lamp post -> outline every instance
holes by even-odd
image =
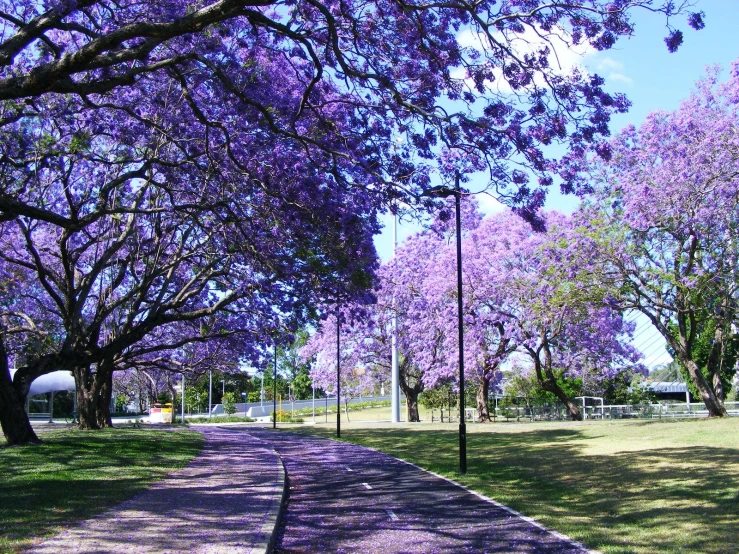
[[[208,406],[208,418],[210,419],[212,416],[212,370],[210,370],[209,373],[209,385]]]
[[[467,466],[466,453],[466,433],[464,387],[463,318],[462,273],[461,230],[460,197],[461,197],[459,172],[455,173],[455,189],[444,186],[433,187],[423,193],[423,196],[442,198],[455,196],[456,236],[457,258],[458,325],[459,374],[459,390],[460,400],[459,423],[459,439],[460,473],[465,475]]]
[[[244,417],[246,421],[247,415],[247,394],[246,392],[242,392],[241,394],[244,405]]]
[[[264,401],[265,392],[264,389],[264,375],[265,371],[263,369],[262,373],[261,382],[260,402],[260,406],[263,407]]]
[[[277,417],[277,393],[276,395],[277,387],[277,346],[275,342],[274,347],[274,363],[273,386],[273,428],[276,429]]]
[[[340,415],[341,417],[340,408],[340,315],[337,302],[336,326],[337,324],[337,341],[336,345],[337,349],[336,351],[337,361],[337,421],[336,434],[337,438],[340,438]]]
[[[182,382],[181,389],[181,421],[184,426],[185,420],[185,376],[183,372],[181,375],[181,384]]]
[[[395,304],[395,295],[393,295],[392,317],[391,356],[391,423],[400,423],[400,405],[399,382],[399,368],[397,343],[398,325],[397,312]],[[395,256],[397,245],[397,214],[393,214],[393,256]]]

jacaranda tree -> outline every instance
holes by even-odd
[[[734,346],[737,317],[739,213],[739,64],[734,63],[727,82],[720,82],[718,69],[711,69],[690,97],[674,112],[653,112],[640,128],[628,127],[612,142],[613,157],[609,164],[596,163],[591,167],[601,186],[592,202],[584,207],[580,216],[588,251],[597,252],[601,262],[599,273],[619,291],[613,300],[623,308],[643,313],[662,335],[679,363],[687,372],[711,416],[725,416],[722,372],[735,361]]]
[[[113,352],[122,352],[157,326],[239,307],[238,313],[256,313],[271,303],[274,313],[311,312],[310,303],[337,295],[344,282],[357,291],[370,283],[369,238],[377,228],[376,213],[390,202],[414,203],[434,172],[448,177],[455,170],[486,171],[492,186],[521,214],[538,225],[536,213],[555,174],[566,192],[586,191],[579,162],[590,147],[605,157],[609,115],[627,108],[626,98],[604,92],[602,78],[557,65],[557,49],[583,45],[603,50],[634,31],[629,18],[635,8],[646,8],[671,18],[685,11],[670,1],[490,2],[464,4],[275,2],[227,0],[188,3],[177,0],[153,3],[61,0],[47,2],[2,0],[0,36],[0,216],[14,245],[2,263],[27,269],[44,289],[40,305],[53,308],[43,316],[64,331],[51,337],[57,346],[23,368],[14,389],[22,396],[30,378],[52,368],[78,367],[78,386],[86,386],[92,367],[111,367]],[[557,142],[568,145],[560,158],[546,158],[542,148]],[[683,39],[680,31],[671,27],[667,47],[673,51]],[[27,422],[14,424],[15,443],[29,436]],[[115,337],[115,317],[132,331]],[[702,14],[688,15],[693,28],[703,27]],[[300,292],[317,290],[309,303]]]

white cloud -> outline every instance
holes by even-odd
[[[633,79],[621,73],[616,72],[612,72],[607,75],[606,80],[614,82],[620,82],[625,84],[631,87],[634,83]]]
[[[624,67],[622,63],[608,56],[604,56],[606,57],[596,59],[594,64],[597,70],[605,72],[608,71],[610,72],[615,71],[623,71]]]
[[[632,86],[635,82],[625,72],[623,63],[608,56],[601,57],[596,55],[589,65],[588,63],[589,69],[594,70],[606,78],[607,81],[622,83],[628,86]]]
[[[519,56],[536,52],[547,45],[551,51],[548,57],[549,64],[556,74],[566,75],[577,69],[596,71],[610,81],[633,85],[633,80],[626,74],[622,63],[610,57],[603,56],[588,43],[572,46],[568,32],[558,27],[549,32],[537,31],[527,26],[524,33],[505,33],[498,32],[493,35],[493,40],[505,43]],[[490,50],[488,38],[484,34],[465,29],[456,35],[459,46],[473,48],[479,51]],[[503,76],[502,69],[496,68],[493,73],[495,77],[495,83],[486,82],[486,88],[504,94],[511,94],[513,90]],[[465,77],[463,68],[458,68],[451,73],[453,77],[461,79]],[[474,82],[470,79],[465,80],[470,89],[474,89]],[[535,80],[541,87],[544,83],[538,75]]]

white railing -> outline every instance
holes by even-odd
[[[708,417],[708,411],[703,403],[689,403],[625,405],[586,406],[584,413],[584,419],[638,419],[689,418]],[[497,411],[490,409],[490,416],[496,421],[523,421],[569,420],[569,414],[562,405],[556,406],[535,406],[531,407],[519,406],[498,407]],[[443,410],[431,409],[431,422],[456,422],[458,418],[458,409],[450,409],[444,408]],[[725,402],[724,404],[729,416],[739,416],[739,402]],[[467,408],[466,413],[467,420],[472,421],[476,420],[476,410]]]

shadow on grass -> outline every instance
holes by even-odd
[[[458,435],[456,431],[388,429],[364,430],[350,429],[342,432],[342,439],[380,450],[456,480],[593,547],[608,553],[652,552],[711,553],[739,552],[737,491],[739,487],[739,448],[706,446],[644,447],[629,452],[627,443],[605,455],[588,454],[587,445],[604,444],[608,441],[624,441],[623,437],[610,437],[606,429],[599,437],[597,429],[575,429],[541,429],[523,433],[468,434],[468,471],[466,475],[458,475]],[[318,433],[330,437],[326,429]]]
[[[13,552],[23,546],[27,539],[49,535],[55,528],[89,517],[134,495],[170,472],[186,465],[202,448],[202,437],[198,433],[137,430],[106,429],[101,431],[86,431],[68,430],[51,432],[44,435],[44,444],[0,449],[0,465],[4,468],[0,489],[0,552]]]

